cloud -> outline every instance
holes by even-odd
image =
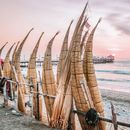
[[[130,19],[130,16],[125,16],[124,14],[118,13],[110,13],[112,14],[108,14],[108,17],[107,15],[105,19],[115,28],[115,29],[123,34],[123,33],[127,35],[130,35],[130,21],[129,23]]]
[[[109,48],[106,50],[115,51],[122,51],[122,49],[116,48]]]

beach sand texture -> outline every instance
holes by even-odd
[[[109,90],[102,89],[101,92],[103,97],[103,101],[105,106],[105,117],[111,119],[111,109],[110,102],[112,102],[115,108],[116,113],[117,115],[117,120],[120,121],[127,123],[130,123],[130,104],[129,93],[113,91]],[[28,116],[19,116],[13,115],[11,114],[11,110],[0,107],[0,130],[38,130],[59,130],[57,129],[53,129],[48,127],[44,125],[40,122]],[[113,130],[113,128],[112,124],[108,123],[107,126],[107,130]],[[119,130],[130,130],[130,128],[124,127],[119,126]],[[4,103],[3,102],[3,97],[0,96],[0,104]],[[79,128],[76,130],[80,130],[80,126]]]

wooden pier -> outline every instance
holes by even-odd
[[[96,64],[110,63],[113,63],[114,61],[115,60],[110,58],[104,57],[100,57],[102,58],[93,58],[93,63]],[[29,62],[28,60],[25,60],[20,62],[22,68],[23,67],[27,67]],[[37,60],[36,63],[37,66],[42,66],[43,60]],[[57,65],[59,61],[60,60],[52,60],[52,65]]]

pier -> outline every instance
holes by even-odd
[[[94,56],[93,59],[93,63],[96,64],[109,63],[113,63],[114,61],[114,56],[110,55],[106,57],[98,57]],[[20,62],[22,68],[23,67],[27,67],[29,62],[28,60],[24,60]],[[36,65],[38,66],[42,66],[43,60],[44,59],[40,60],[42,59],[38,59],[37,61],[36,59]],[[58,59],[53,60],[55,59],[52,60],[52,65],[57,65],[59,61]]]

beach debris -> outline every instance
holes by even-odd
[[[22,116],[23,115],[19,112],[15,110],[13,110],[10,112],[14,115],[18,116]]]

